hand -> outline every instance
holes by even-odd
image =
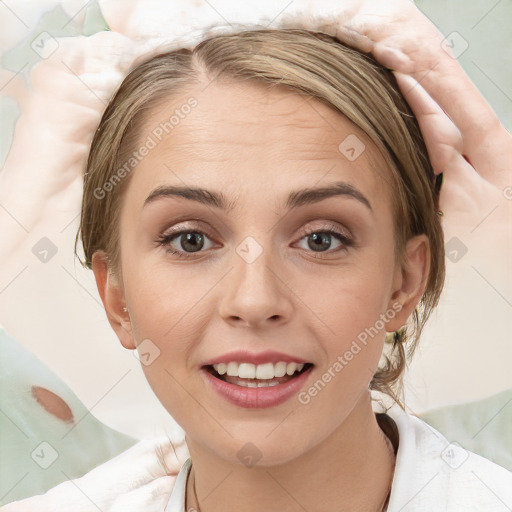
[[[500,255],[505,256],[503,260],[503,270],[508,266],[510,262],[512,231],[512,137],[500,124],[489,106],[488,119],[488,130],[494,132],[494,138],[488,139],[487,133],[481,133],[482,141],[472,140],[480,130],[480,119],[476,110],[472,125],[466,114],[454,112],[446,102],[446,113],[431,97],[422,86],[410,76],[395,72],[398,84],[417,118],[434,168],[436,173],[443,172],[444,178],[440,198],[440,207],[444,215],[442,221],[446,239],[459,235],[466,235],[468,241],[473,247],[475,256],[488,257],[490,249],[497,244],[509,244],[505,251],[493,251],[494,265],[499,261]],[[459,94],[467,99],[467,111],[472,111],[474,106],[482,111],[484,107],[481,97],[475,97],[467,90]],[[448,117],[451,112],[454,118],[461,117],[460,121],[464,128],[460,128]],[[473,141],[473,147],[468,143],[468,139]],[[482,223],[489,217],[489,224]],[[495,119],[491,124],[491,113]],[[498,139],[501,145],[495,145]]]
[[[351,0],[343,2],[328,0],[316,3],[309,0],[298,0],[291,6],[296,10],[282,13],[283,24],[292,23],[297,19],[308,18],[312,30],[321,30],[364,52],[371,52],[380,63],[394,71],[399,86],[418,119],[435,172],[444,175],[440,198],[440,208],[444,214],[442,221],[446,241],[460,237],[468,248],[468,252],[482,264],[487,264],[486,275],[490,282],[500,283],[500,288],[507,289],[502,281],[504,276],[510,275],[510,257],[512,250],[512,137],[502,125],[491,108],[451,54],[444,37],[410,0]],[[494,261],[489,266],[490,255]],[[307,18],[300,12],[308,12]]]
[[[443,172],[444,178],[440,198],[440,207],[444,214],[442,221],[446,240],[456,237],[462,237],[473,257],[488,264],[490,255],[493,259],[493,268],[488,270],[491,282],[502,283],[503,276],[510,275],[510,257],[512,250],[512,136],[502,125],[492,109],[451,54],[448,45],[443,44],[444,37],[428,19],[409,0],[394,0],[387,2],[367,0],[359,3],[350,18],[339,25],[336,34],[339,38],[363,51],[370,51],[384,65],[394,70],[398,85],[417,117],[436,173]]]
[[[448,115],[462,135],[462,143],[459,148],[461,153],[468,158],[475,169],[485,177],[510,171],[511,136],[500,123],[494,112],[462,69],[457,60],[453,58],[443,36],[410,0],[394,0],[383,2],[376,0],[358,2],[358,7],[348,20],[344,19],[338,28],[336,35],[345,42],[374,55],[380,63],[398,72],[411,75],[428,93]]]
[[[58,47],[52,55],[36,64],[30,75],[32,90],[28,90],[20,77],[14,77],[3,90],[18,101],[22,115],[17,121],[12,144],[0,176],[0,220],[2,227],[0,257],[4,271],[8,260],[18,260],[20,246],[27,242],[27,233],[40,230],[49,233],[52,227],[58,233],[77,216],[81,203],[83,171],[90,143],[108,99],[124,77],[135,56],[134,44],[121,34],[104,31],[89,37],[82,36],[57,38]]]
[[[10,503],[0,508],[0,512],[53,512],[57,511],[80,512],[126,512],[130,511],[161,512],[167,504],[177,475],[181,466],[189,455],[185,443],[173,447],[167,437],[161,439],[141,441],[116,457],[99,466],[80,478],[64,482],[49,490],[45,494]],[[179,461],[175,449],[179,451]]]

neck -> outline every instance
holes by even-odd
[[[280,465],[261,467],[256,465],[250,468],[219,458],[191,440],[187,441],[193,464],[187,488],[187,511],[192,507],[201,512],[217,512],[235,509],[239,512],[254,512],[264,510],[271,512],[291,512],[306,510],[310,512],[345,511],[381,511],[389,491],[394,471],[394,454],[391,444],[380,428],[373,412],[369,393],[365,393],[345,421],[327,438],[307,452],[288,462]]]

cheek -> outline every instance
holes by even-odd
[[[134,335],[138,348],[141,367],[150,386],[165,408],[172,413],[174,419],[181,424],[186,424],[187,412],[190,407],[190,396],[198,396],[200,392],[195,387],[197,383],[189,377],[195,369],[194,351],[204,334],[205,316],[202,312],[202,303],[201,299],[214,284],[209,277],[195,278],[193,282],[178,268],[154,261],[149,257],[142,262],[132,262],[132,272],[125,277],[125,289],[127,296],[131,297],[132,325]]]
[[[338,396],[335,401],[349,401],[363,389],[371,379],[382,354],[385,325],[379,317],[383,312],[383,297],[381,285],[368,275],[360,278],[352,273],[351,277],[336,285],[317,302],[316,309],[328,328],[320,331],[327,333],[322,336],[319,330],[315,337],[322,342],[325,358],[321,369],[322,373],[336,374],[337,384],[330,389]],[[329,380],[329,375],[324,377]]]
[[[323,278],[305,281],[300,293],[301,299],[325,321],[326,327],[330,327],[329,331],[333,338],[348,340],[357,336],[360,331],[375,324],[388,305],[391,293],[394,268],[393,256],[385,249],[381,251],[375,246],[355,254],[350,263],[345,267],[334,270]]]
[[[197,371],[197,351],[211,321],[213,306],[208,294],[219,281],[218,277],[206,271],[184,271],[184,266],[158,260],[149,255],[136,261],[132,258],[126,262],[129,273],[125,275],[125,292],[130,299],[132,328],[143,370],[147,380],[156,395],[177,421],[181,421],[182,413],[186,418],[186,410],[181,409],[191,401],[189,393],[195,396],[200,393],[194,387],[198,383],[189,377]],[[146,362],[144,353],[150,354]]]
[[[170,263],[160,251],[146,252],[123,258],[123,279],[125,287],[125,293],[131,303],[133,312],[132,321],[136,341],[140,341],[145,338],[153,338],[166,347],[171,346],[179,346],[179,340],[191,339],[191,335],[196,331],[200,320],[197,313],[200,309],[200,301],[215,284],[218,279],[206,271],[199,270],[191,271],[191,266]]]
[[[349,393],[357,394],[371,379],[381,357],[386,327],[385,320],[393,319],[395,311],[388,311],[389,300],[391,295],[394,265],[393,253],[383,240],[380,248],[378,243],[356,253],[349,266],[332,271],[329,279],[319,279],[305,283],[299,293],[303,302],[315,313],[315,332],[314,337],[321,343],[325,358],[322,362],[322,373],[328,381],[336,380],[337,384],[330,388],[336,402],[350,400]]]
[[[362,264],[343,273],[339,272],[330,280],[326,280],[323,287],[310,295],[304,292],[302,297],[305,302],[315,305],[312,309],[321,321],[315,321],[316,328],[314,336],[318,341],[324,356],[315,376],[309,387],[303,390],[299,396],[299,401],[311,414],[328,419],[323,426],[327,429],[333,428],[345,420],[346,416],[367,389],[376,370],[382,353],[385,333],[385,323],[382,318],[386,318],[387,308],[391,278],[386,269],[392,269],[392,258],[388,262],[380,261],[380,265],[367,266]]]
[[[132,321],[137,341],[145,337],[151,337],[164,343],[171,343],[184,334],[184,329],[190,330],[194,323],[190,321],[189,314],[197,301],[197,295],[191,291],[192,285],[184,286],[180,279],[167,279],[154,273],[141,280],[139,284],[133,283],[137,291],[132,303],[135,302],[134,313]]]

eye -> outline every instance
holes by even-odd
[[[182,258],[186,258],[195,253],[199,253],[212,247],[211,236],[206,232],[194,227],[186,227],[173,229],[161,235],[156,241],[157,245],[164,247],[167,252]],[[346,234],[341,232],[334,224],[321,228],[306,230],[298,241],[301,242],[305,239],[306,247],[300,248],[317,253],[329,253],[338,252],[354,245],[354,241]],[[330,250],[332,245],[332,240],[333,236],[339,244],[334,250]]]
[[[305,239],[306,247],[300,247],[318,253],[333,252],[337,252],[341,250],[345,250],[349,247],[353,245],[353,240],[343,233],[333,225],[332,225],[325,228],[311,229],[305,232],[300,240],[301,241]],[[330,250],[332,245],[332,240],[333,236],[338,242],[338,246],[334,250]]]
[[[167,252],[174,254],[180,257],[187,257],[187,254],[191,254],[199,252],[205,247],[205,241],[209,240],[209,235],[202,231],[190,228],[186,228],[184,229],[171,231],[160,236],[157,241],[157,244],[164,247]],[[207,243],[206,249],[210,248]],[[176,249],[176,244],[179,248]]]

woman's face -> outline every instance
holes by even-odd
[[[406,305],[412,286],[395,262],[390,174],[382,158],[362,131],[321,102],[279,88],[269,91],[257,83],[213,83],[203,90],[195,89],[152,110],[141,131],[136,149],[139,160],[124,197],[120,226],[121,243],[122,294],[131,318],[118,333],[126,348],[139,347],[144,372],[157,397],[186,432],[188,441],[235,462],[248,450],[254,450],[263,465],[289,461],[323,441],[340,428],[349,415],[368,402],[368,386],[381,355],[385,333],[401,326],[414,306]],[[172,188],[204,190],[186,193],[187,198],[174,194]],[[294,370],[293,362],[304,364],[300,373]],[[163,124],[175,115],[172,128]],[[149,151],[138,151],[145,144]]]

